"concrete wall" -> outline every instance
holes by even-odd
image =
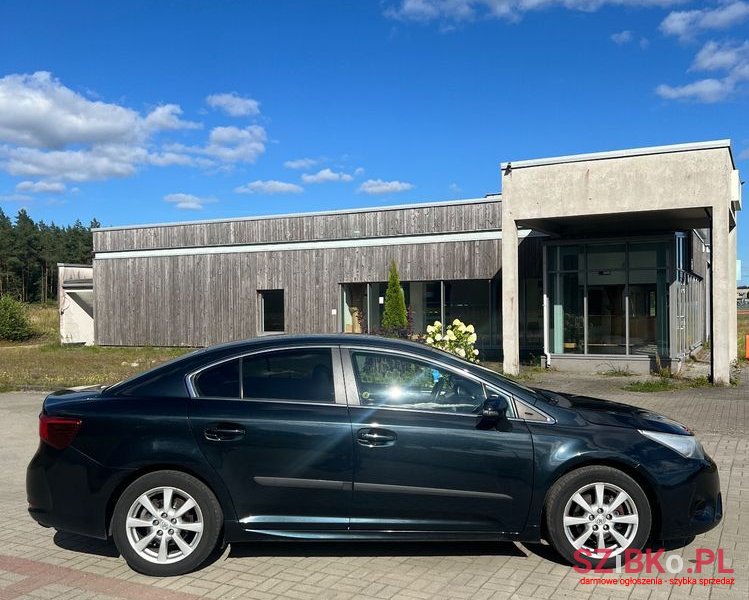
[[[503,165],[502,187],[504,347],[505,371],[512,374],[520,372],[517,333],[517,229],[521,225],[553,224],[555,219],[566,221],[567,231],[573,218],[590,218],[593,214],[610,218],[612,227],[622,234],[640,231],[647,220],[658,219],[659,210],[664,220],[658,226],[677,228],[687,220],[704,219],[692,227],[712,226],[712,304],[713,378],[715,383],[728,385],[730,364],[736,341],[735,330],[735,237],[728,233],[736,225],[731,200],[736,177],[728,141],[705,143],[534,161],[523,161]],[[637,213],[648,213],[645,218]]]
[[[81,304],[76,294],[84,294],[90,296],[89,300],[93,304],[93,289],[88,290],[66,291],[64,287],[65,282],[73,280],[93,279],[93,268],[90,266],[58,264],[58,298],[60,341],[63,344],[79,344],[92,345],[94,341],[94,318]]]

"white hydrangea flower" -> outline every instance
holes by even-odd
[[[475,331],[474,326],[471,324],[466,327],[466,331],[469,333],[474,333]]]
[[[453,322],[452,325],[456,327],[458,327],[461,323],[461,321],[460,320],[456,318]]]
[[[433,333],[434,331],[434,326],[432,325],[428,325],[427,328],[426,327],[428,333]]]
[[[456,336],[453,330],[448,330],[445,336],[448,340],[453,341],[456,339]]]
[[[431,337],[427,337],[426,342],[431,345],[432,344],[434,343],[434,339]]]
[[[433,328],[441,328],[442,325],[440,321],[435,321],[433,326],[435,327]]]
[[[441,341],[443,336],[439,333],[434,336],[434,337],[436,341]]]
[[[458,348],[457,351],[458,355],[464,358],[466,355],[466,351],[462,348]]]
[[[473,344],[474,343],[477,341],[477,335],[474,333],[473,333],[469,335],[468,339],[469,343]]]
[[[475,356],[479,355],[479,350],[474,348],[473,353]]]

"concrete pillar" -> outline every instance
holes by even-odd
[[[738,357],[738,345],[737,304],[736,299],[737,295],[736,286],[737,275],[736,271],[737,249],[737,226],[733,226],[728,235],[729,255],[730,264],[729,267],[729,274],[730,280],[727,292],[731,300],[729,310],[729,335],[730,339],[729,352],[729,360],[732,364],[736,362]]]
[[[519,285],[518,262],[518,227],[503,205],[502,234],[502,316],[503,370],[505,374],[514,375],[519,375]]]
[[[714,385],[730,385],[730,345],[736,346],[736,337],[731,338],[732,332],[730,325],[731,315],[735,314],[736,293],[735,272],[735,259],[729,248],[729,209],[727,201],[720,200],[713,208],[712,213],[712,314],[712,376]]]

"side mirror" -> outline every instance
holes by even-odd
[[[479,421],[477,427],[480,429],[485,429],[498,428],[501,424],[507,420],[508,401],[505,397],[495,394],[491,394],[485,401],[483,405]]]

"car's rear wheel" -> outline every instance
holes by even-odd
[[[616,565],[617,557],[630,548],[641,550],[649,537],[652,521],[652,512],[647,496],[640,485],[626,473],[607,466],[587,466],[571,472],[560,478],[549,491],[546,502],[546,524],[551,543],[562,556],[573,564],[580,564],[579,555],[588,556],[588,561],[596,565],[607,557],[603,566],[610,567]]]
[[[219,503],[209,488],[196,478],[178,471],[158,471],[144,475],[129,485],[120,496],[115,507],[112,520],[112,532],[116,546],[131,568],[141,573],[154,576],[172,576],[187,573],[197,568],[205,561],[216,546],[223,518]]]

